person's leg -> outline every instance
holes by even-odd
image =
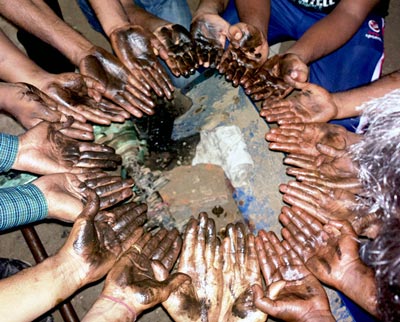
[[[63,55],[56,49],[30,33],[20,28],[17,32],[17,39],[25,49],[26,52],[29,58],[42,68],[48,72],[56,74],[66,72],[72,72],[75,70],[75,66]],[[46,0],[44,1],[57,15],[57,16],[63,19],[62,13],[58,1],[52,0]]]

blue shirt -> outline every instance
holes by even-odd
[[[30,223],[40,220],[46,217],[48,213],[48,209],[47,202],[44,195],[38,187],[31,183],[26,184],[13,187],[0,188],[0,230],[4,230],[10,228]],[[0,133],[0,172],[6,172],[10,170],[15,162],[18,151],[19,143],[18,136]]]

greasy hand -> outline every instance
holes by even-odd
[[[335,119],[338,113],[338,108],[330,93],[321,87],[317,85],[309,83],[304,83],[296,82],[294,87],[301,90],[301,92],[288,98],[280,100],[275,102],[265,101],[260,115],[265,118],[267,122],[275,122],[279,124],[292,123],[302,123],[325,122]]]
[[[112,122],[122,122],[130,116],[124,110],[105,100],[97,101],[89,96],[90,90],[96,89],[99,83],[95,80],[77,73],[63,73],[61,74],[55,74],[41,86],[41,90],[43,91],[64,107],[63,113],[72,116],[78,120],[83,122],[87,120],[97,124],[109,124]]]
[[[309,270],[321,281],[337,289],[342,290],[344,284],[349,283],[347,280],[351,275],[351,271],[355,265],[359,265],[360,261],[358,252],[359,246],[357,236],[349,223],[345,221],[337,222],[332,221],[325,225],[322,224],[312,216],[297,208],[293,208],[283,207],[279,219],[283,225],[282,234],[285,239],[302,259]]]
[[[163,58],[173,74],[177,77],[181,76],[188,77],[194,73],[198,66],[195,45],[188,30],[187,30],[182,26],[178,24],[167,24],[158,28],[154,32],[154,34],[162,44],[168,50],[168,58]]]
[[[200,14],[193,17],[190,29],[196,48],[196,52],[199,64],[207,68],[209,67],[214,68],[218,66],[223,55],[228,31],[230,24],[220,16],[215,14],[209,14]]]
[[[304,169],[317,170],[324,175],[334,177],[343,177],[341,178],[349,177],[356,178],[358,175],[358,165],[353,160],[351,155],[345,150],[340,150],[318,143],[315,148],[321,153],[317,157],[301,154],[290,154],[284,159],[284,163]]]
[[[164,96],[168,99],[172,99],[172,93],[174,88],[164,68],[159,61],[157,55],[161,51],[167,51],[156,37],[150,32],[138,25],[127,25],[120,28],[115,29],[110,35],[111,44],[115,53],[120,60],[130,72],[138,84],[142,84],[148,92],[152,90],[160,97]]]
[[[84,75],[89,76],[94,79],[106,89],[102,95],[124,109],[131,114],[137,117],[141,117],[145,113],[149,115],[154,114],[155,103],[151,97],[151,93],[146,88],[144,84],[138,83],[136,79],[122,63],[114,56],[102,48],[98,47],[93,47],[92,52],[82,59],[79,65],[80,72]],[[125,112],[120,114],[126,117]]]
[[[117,262],[107,276],[102,295],[110,296],[119,299],[131,307],[138,314],[144,310],[152,307],[166,300],[171,292],[184,283],[190,281],[190,277],[180,273],[176,273],[169,276],[168,275],[174,264],[180,251],[182,241],[177,230],[168,231],[164,229],[160,229],[153,237],[150,233],[146,234],[131,247]],[[161,280],[156,279],[160,275],[165,277]]]
[[[106,212],[99,212],[99,200],[95,192],[82,185],[80,188],[87,202],[82,212],[77,218],[74,224],[67,241],[59,252],[62,256],[66,256],[66,260],[76,263],[77,269],[82,285],[95,281],[102,277],[111,269],[118,257],[140,238],[143,232],[142,226],[146,220],[146,206],[133,204],[121,206]]]
[[[1,87],[7,89],[8,95],[4,97],[5,101],[2,107],[6,112],[10,114],[26,129],[30,129],[42,121],[55,122],[66,121],[67,117],[63,113],[66,109],[61,105],[57,104],[54,100],[34,86],[26,83],[1,83]],[[87,140],[93,139],[92,126],[78,121],[74,121],[69,132],[65,134],[71,137]],[[85,121],[84,117],[80,118]]]
[[[361,181],[356,177],[346,177],[330,176],[323,174],[318,170],[314,170],[298,168],[287,168],[286,173],[289,175],[296,177],[297,180],[308,184],[316,187],[321,186],[329,188],[334,188],[343,189],[348,191],[354,194],[361,194],[363,190]]]
[[[277,77],[272,74],[272,70],[270,64],[270,58],[261,67],[257,69],[251,70],[245,75],[241,79],[240,83],[244,88],[246,94],[250,96],[253,100],[258,101],[262,100],[264,105],[266,101],[276,101],[282,99],[288,95],[294,89],[286,83],[282,78]]]
[[[254,299],[256,307],[269,315],[285,321],[309,321],[313,318],[317,321],[334,321],[331,314],[327,296],[321,284],[305,266],[292,249],[286,250],[273,232],[266,232],[261,230],[256,239],[256,248],[259,261],[268,290],[264,293],[261,287],[257,285],[253,287],[254,293]],[[322,318],[326,316],[326,320]]]
[[[255,321],[266,321],[267,315],[255,307],[253,296],[253,290],[250,286],[257,285],[262,286],[261,273],[255,248],[255,240],[254,235],[246,232],[246,228],[242,222],[235,224],[227,224],[226,231],[227,236],[223,241],[223,292],[220,317],[219,321]]]
[[[326,223],[330,220],[346,220],[352,223],[355,219],[357,214],[356,209],[357,203],[356,196],[352,193],[342,189],[327,188],[322,186],[310,185],[296,181],[291,181],[286,184],[281,184],[279,188],[283,195],[283,200],[290,205],[300,208],[323,223]]]
[[[309,71],[307,65],[295,54],[290,53],[286,54],[280,55],[279,54],[272,57],[267,61],[267,66],[268,64],[273,76],[283,79],[289,86],[296,87],[302,83],[307,82],[308,78]]]
[[[224,54],[218,67],[219,72],[224,75],[228,81],[232,81],[233,85],[237,86],[240,84],[242,77],[247,77],[247,73],[262,66],[266,61],[268,54],[268,45],[262,32],[255,27],[251,25],[243,23],[239,23],[234,25],[230,26],[227,36],[230,42],[230,43]]]
[[[292,124],[288,124],[283,124],[276,128],[272,128],[266,135],[266,140],[270,142],[269,147],[272,150],[283,151],[281,152],[307,155],[312,156],[318,156],[322,153],[317,148],[317,142],[334,148],[338,150],[344,150],[349,148],[353,144],[357,142],[361,139],[360,135],[347,131],[343,126],[325,123],[302,123]]]
[[[183,285],[170,295],[167,301],[163,303],[164,307],[175,321],[219,321],[220,306],[222,293],[222,277],[220,247],[220,241],[216,234],[215,223],[206,213],[200,213],[198,220],[191,218],[187,224],[184,234],[183,245],[178,267],[178,271],[186,274],[191,277],[191,283]]]
[[[114,148],[103,145],[75,140],[63,134],[67,134],[72,131],[71,126],[73,120],[70,116],[68,121],[64,123],[51,123],[44,121],[40,123],[23,134],[19,138],[19,147],[16,160],[13,167],[18,170],[28,171],[37,174],[48,174],[68,172],[79,173],[96,169],[114,169],[121,161],[121,157],[115,154]]]
[[[66,173],[60,174],[45,175],[32,182],[44,193],[47,202],[49,217],[65,221],[73,222],[83,209],[86,203],[85,197],[83,193],[82,187],[88,187],[94,190],[100,199],[100,209],[104,209],[112,206],[133,195],[132,190],[133,180],[129,179],[123,180],[119,177],[113,177],[103,172],[95,172],[91,173],[75,175]]]

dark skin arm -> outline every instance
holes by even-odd
[[[40,174],[66,173],[64,172],[79,173],[101,169],[115,169],[121,162],[121,157],[115,154],[115,150],[107,146],[94,143],[75,140],[63,134],[63,131],[67,133],[72,130],[70,127],[73,120],[70,118],[66,123],[51,123],[43,121],[23,134],[19,136],[19,144],[17,156],[12,169]]]
[[[148,94],[141,93],[140,88],[136,88],[137,83],[135,83],[134,78],[119,60],[102,48],[96,47],[87,39],[59,18],[55,14],[44,2],[39,0],[32,1],[24,0],[20,0],[11,2],[1,1],[1,13],[17,25],[32,33],[39,38],[56,48],[68,58],[73,64],[79,68],[82,75],[89,77],[84,79],[90,96],[108,107],[114,107],[107,100],[101,99],[104,97],[118,105],[132,114],[138,117],[142,116],[142,111],[149,112],[155,105],[151,100]],[[34,83],[40,89],[44,88],[48,82],[40,86]],[[31,75],[32,78],[38,75]],[[30,81],[22,80],[30,83]]]
[[[98,213],[99,207],[99,200],[94,191],[82,187],[87,203],[84,209],[77,219],[64,246],[54,255],[37,265],[0,281],[2,291],[0,295],[3,304],[0,309],[2,318],[8,321],[14,320],[25,321],[31,321],[52,308],[71,295],[80,288],[103,277],[112,267],[121,253],[130,247],[142,234],[143,221],[131,222],[130,227],[131,232],[122,238],[118,238],[111,225]],[[125,217],[121,218],[116,214],[114,222],[126,221]],[[8,310],[7,308],[18,304],[19,310]],[[23,297],[20,292],[15,292],[16,289],[24,290]]]
[[[284,207],[279,218],[284,226],[282,233],[284,237],[302,259],[309,270],[321,281],[341,291],[369,312],[376,316],[377,294],[374,274],[372,269],[368,267],[360,260],[358,250],[359,246],[357,237],[354,231],[348,222],[331,221],[327,224],[323,225],[311,216],[298,209],[292,209]]]
[[[201,0],[195,12],[194,12],[191,24],[191,33],[194,40],[199,64],[207,68],[210,67],[214,68],[218,66],[223,54],[230,24],[221,17],[220,15],[226,8],[228,1],[224,0],[219,1]]]
[[[174,24],[168,21],[159,18],[141,8],[129,0],[120,0],[127,14],[131,24],[138,25],[150,32],[156,37],[157,41],[153,42],[153,45],[157,53],[165,62],[173,74],[177,77],[181,76],[188,77],[193,74],[198,66],[196,52],[194,43],[191,38],[190,32],[180,25]]]
[[[30,129],[42,121],[53,122],[67,121],[67,116],[63,112],[68,113],[67,109],[57,103],[47,95],[32,85],[24,83],[0,83],[0,110],[12,116],[26,129]],[[74,120],[69,129],[62,133],[74,139],[87,140],[93,140],[93,129],[91,125]],[[81,114],[75,114],[80,118]],[[82,117],[84,121],[86,120]]]
[[[265,101],[263,105],[264,109],[259,113],[269,122],[276,122],[280,124],[289,123],[297,123],[326,122],[333,119],[341,119],[350,117],[359,116],[362,112],[357,108],[361,105],[374,98],[380,97],[400,87],[400,72],[396,71],[392,73],[384,76],[368,85],[342,92],[334,93],[330,93],[321,87],[315,84],[295,82],[293,86],[302,92],[289,98],[275,102]]]
[[[276,128],[271,128],[269,132],[266,135],[266,140],[270,142],[269,147],[272,150],[283,151],[281,152],[317,156],[321,154],[316,145],[319,143],[332,147],[339,150],[345,150],[351,145],[358,142],[361,138],[361,136],[352,132],[348,131],[343,127],[338,125],[323,123],[299,123],[295,124],[283,124]]]
[[[227,37],[229,39],[230,43],[222,57],[218,69],[221,74],[224,74],[227,80],[232,82],[234,86],[238,86],[242,79],[246,79],[249,72],[250,74],[252,70],[257,69],[265,63],[268,55],[268,45],[262,32],[253,25],[241,22],[229,27]]]
[[[90,2],[99,19],[106,34],[109,38],[113,49],[117,56],[133,76],[137,87],[142,86],[143,93],[148,94],[152,90],[160,97],[164,96],[171,100],[174,88],[168,76],[159,61],[157,56],[158,52],[157,48],[162,46],[153,34],[139,25],[134,25],[130,23],[129,18],[119,0],[109,0],[105,1],[91,0]]]
[[[81,174],[77,175],[64,173],[48,175],[43,176],[31,182],[42,191],[46,199],[48,208],[48,217],[64,221],[73,222],[85,206],[86,202],[85,196],[82,189],[86,186],[95,191],[99,198],[99,205],[100,209],[105,209],[117,204],[122,201],[132,196],[133,179],[128,179],[122,180],[122,177],[114,177],[102,172],[95,172],[88,174]]]
[[[254,294],[254,299],[256,307],[269,315],[285,321],[335,321],[331,313],[327,296],[321,284],[314,276],[304,265],[295,252],[281,243],[273,232],[267,232],[260,230],[256,239],[256,247],[258,258],[264,277],[265,283],[267,288],[265,292],[259,285],[253,286]]]
[[[181,244],[181,239],[177,230],[169,231],[161,229],[154,235],[147,233],[126,252],[113,267],[107,276],[103,290],[100,296],[86,315],[83,321],[135,321],[138,316],[143,311],[154,306],[167,299],[170,293],[184,283],[190,281],[190,277],[184,274],[176,273],[168,276],[169,271],[175,262],[180,250]],[[156,280],[159,275],[167,276],[162,280]]]

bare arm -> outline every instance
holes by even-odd
[[[268,27],[270,15],[270,2],[265,0],[249,0],[245,1],[241,0],[236,0],[235,2],[239,17],[240,21],[254,26],[258,28],[262,32],[266,39],[268,32]]]
[[[298,55],[302,61],[308,64],[332,52],[340,47],[344,44],[354,35],[369,13],[380,0],[364,1],[366,0],[342,0],[332,12],[308,29],[303,35],[292,47],[288,49],[287,53],[292,53]]]
[[[76,31],[56,15],[43,1],[37,0],[20,0],[12,1],[0,0],[0,13],[17,25],[30,32],[39,38],[53,46],[66,56],[72,63],[78,66],[81,59],[87,55],[89,51],[93,46],[86,38]]]
[[[332,94],[333,98],[336,103],[338,107],[338,114],[337,119],[355,116],[356,115],[360,115],[361,111],[357,111],[357,107],[375,98],[381,97],[396,89],[400,88],[400,71],[396,71],[382,77],[374,82],[364,86],[343,92],[335,93]]]

